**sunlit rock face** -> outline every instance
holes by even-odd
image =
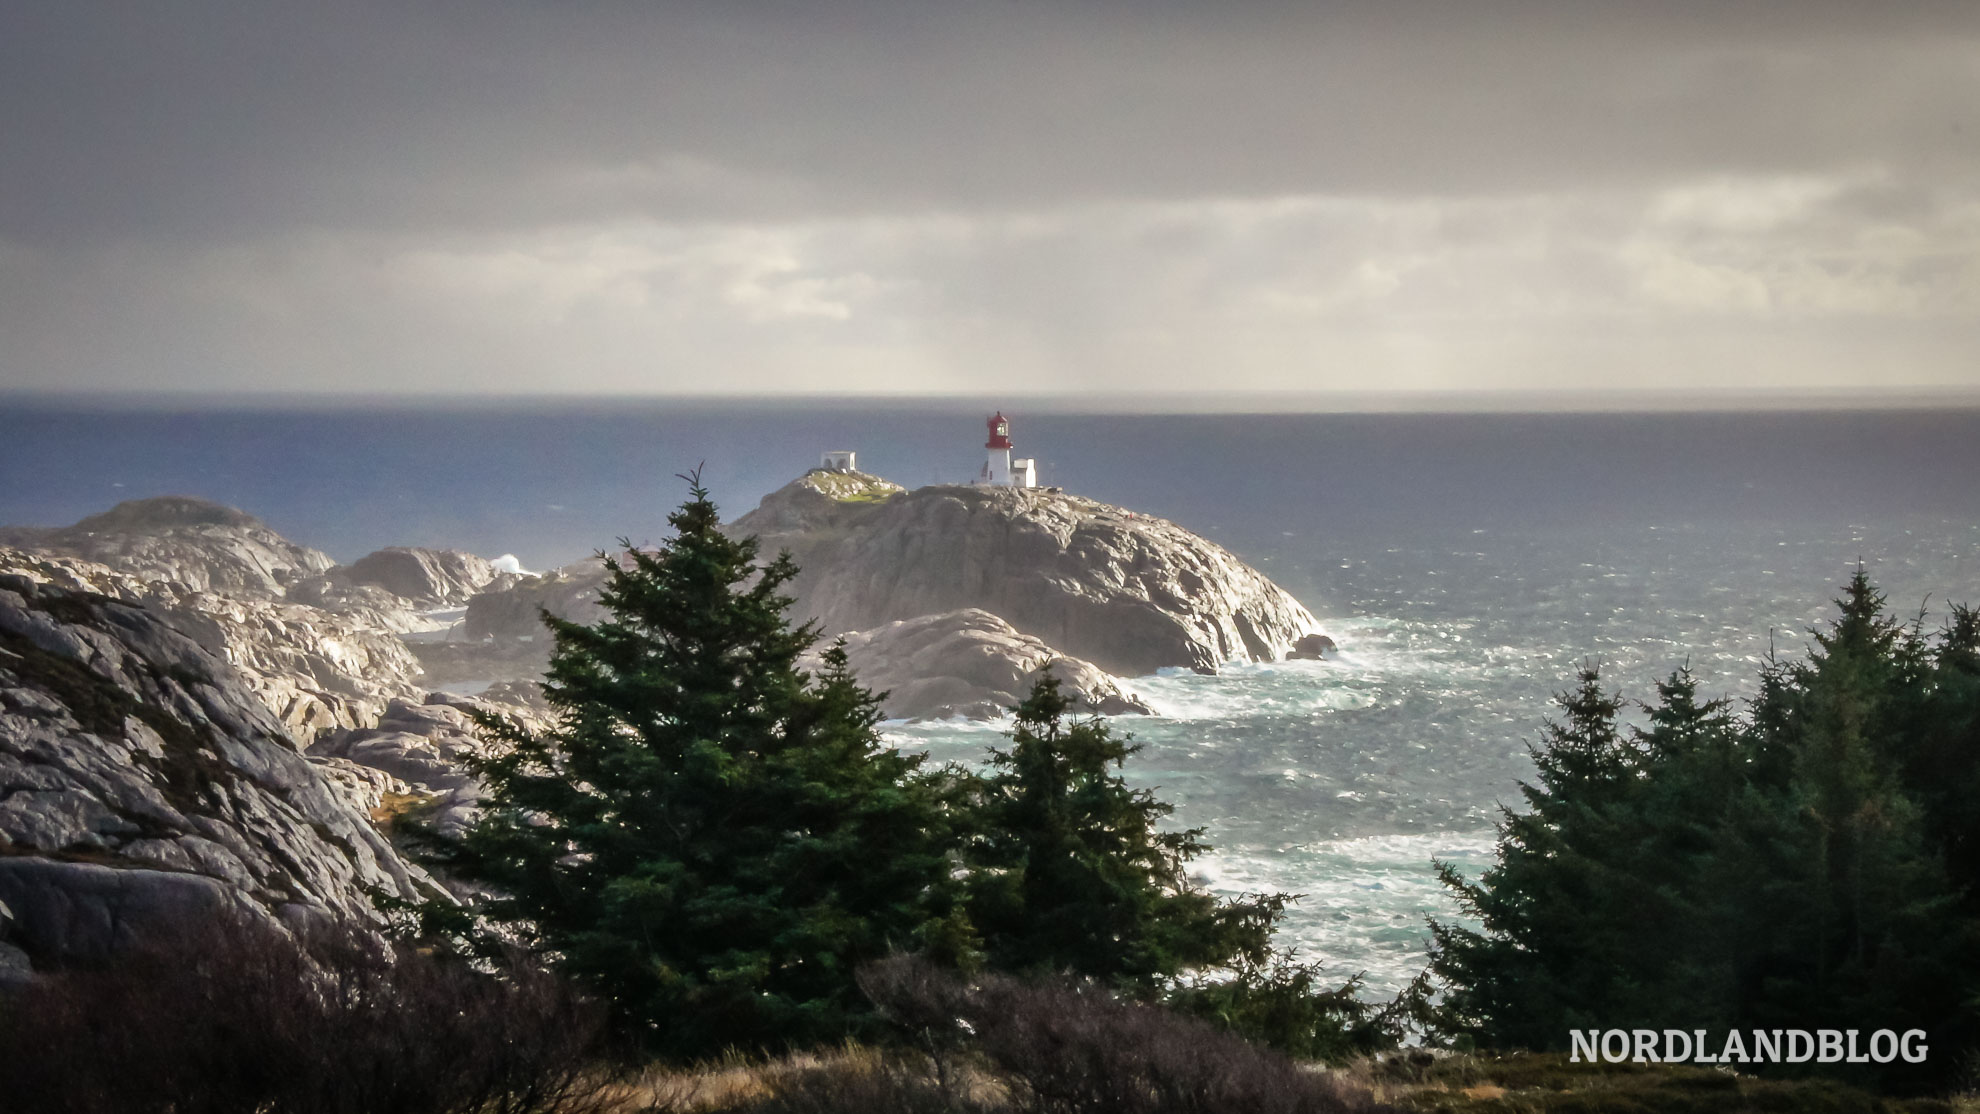
[[[411,898],[436,890],[421,870],[406,863],[374,826],[351,789],[304,756],[288,728],[236,669],[151,608],[0,572],[0,899],[12,913],[6,929],[12,943],[41,961],[94,955],[134,943],[145,934],[229,910],[285,922],[326,917],[362,923],[375,919],[371,891]]]
[[[422,701],[393,700],[374,725],[327,734],[308,748],[310,759],[348,772],[352,790],[370,813],[377,814],[410,804],[418,808],[429,825],[446,837],[460,834],[477,815],[483,787],[470,771],[469,759],[488,755],[490,744],[474,717],[478,713],[493,713],[538,731],[550,726],[546,707],[532,682],[508,682],[479,699],[433,692]]]
[[[895,689],[887,711],[901,717],[995,713],[1044,659],[1062,659],[1065,677],[1109,711],[1143,711],[1118,679],[1178,666],[1211,673],[1227,660],[1278,661],[1314,644],[1319,625],[1298,601],[1226,550],[1172,523],[1051,489],[937,486],[910,491],[865,474],[815,471],[773,493],[726,530],[759,538],[764,559],[788,550],[800,571],[789,587],[795,617],[815,623],[823,636],[852,635],[856,670],[870,687]],[[473,597],[464,627],[471,640],[488,639],[490,667],[521,638],[544,651],[540,610],[587,624],[604,616],[596,600],[607,575],[602,561],[590,560]]]
[[[331,569],[323,578],[328,586],[370,587],[383,591],[387,596],[421,608],[463,607],[472,596],[499,580],[504,586],[519,578],[515,574],[499,573],[490,561],[464,551],[421,547],[389,547],[369,554],[348,565]]]
[[[793,586],[797,614],[816,620],[826,634],[868,629],[888,622],[969,608],[991,612],[1020,632],[1116,675],[1137,677],[1171,665],[1211,672],[1228,660],[1280,660],[1319,625],[1295,599],[1225,549],[1172,523],[1055,490],[951,485],[925,487],[875,500],[824,505],[802,480],[766,497],[761,506],[733,523],[734,532],[758,534],[766,554],[789,549],[801,570]]]
[[[1171,522],[1048,489],[931,486],[911,492],[871,475],[814,470],[772,494],[726,529],[760,539],[764,561],[785,549],[796,559],[792,615],[816,624],[825,638],[847,635],[847,652],[862,684],[889,691],[887,714],[901,718],[999,715],[1029,689],[1044,661],[1056,661],[1064,685],[1111,715],[1147,710],[1122,679],[1170,667],[1215,671],[1226,661],[1269,661],[1314,654],[1326,637],[1305,607],[1229,551]],[[505,675],[519,660],[539,668],[549,653],[541,610],[586,624],[605,616],[597,595],[607,578],[603,560],[588,560],[472,598],[464,627],[475,648],[421,654],[449,675]]]
[[[297,737],[307,739],[320,732],[369,725],[392,699],[419,698],[423,693],[418,662],[384,619],[368,611],[333,611],[262,594],[231,595],[196,589],[180,581],[151,577],[76,557],[46,552],[0,551],[0,571],[56,586],[93,593],[152,608],[209,652],[236,667],[242,683]]]
[[[329,570],[336,562],[319,551],[293,543],[248,513],[203,499],[171,496],[128,501],[64,528],[0,527],[0,545],[77,557],[116,568],[120,572],[145,580],[172,582],[191,592],[207,592],[252,598],[281,598],[289,585]]]
[[[460,608],[478,591],[511,586],[520,577],[497,571],[488,560],[457,550],[398,547],[377,551],[345,567],[288,540],[245,512],[196,498],[166,497],[131,501],[65,528],[0,527],[0,557],[0,566],[35,579],[151,606],[171,616],[175,625],[240,670],[246,684],[300,738],[370,726],[393,700],[419,700],[426,692],[420,663],[399,635],[442,628],[435,609]]]
[[[845,636],[847,660],[862,685],[883,693],[883,714],[896,719],[993,718],[1004,714],[1024,699],[1040,675],[1049,667],[1077,708],[1105,714],[1149,714],[1150,709],[1124,682],[1086,661],[1065,657],[1039,639],[1018,632],[998,617],[981,609],[967,609],[899,621]],[[821,661],[817,651],[805,663],[815,669]]]

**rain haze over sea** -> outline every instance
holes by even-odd
[[[1860,559],[1899,611],[1935,624],[1944,600],[1980,600],[1980,411],[1946,410],[1699,413],[1139,415],[1034,413],[1010,406],[1018,451],[1038,458],[1041,482],[1173,520],[1229,547],[1303,600],[1342,646],[1337,660],[1230,666],[1214,677],[1172,672],[1132,682],[1159,714],[1117,721],[1143,745],[1128,774],[1176,805],[1175,822],[1204,827],[1216,850],[1198,865],[1206,883],[1231,893],[1272,888],[1306,895],[1287,920],[1288,941],[1342,976],[1364,970],[1371,993],[1393,992],[1421,967],[1425,916],[1451,910],[1429,870],[1433,856],[1475,874],[1488,859],[1498,807],[1515,804],[1550,697],[1587,660],[1634,698],[1687,662],[1711,694],[1743,696],[1770,647],[1798,654],[1840,583]],[[981,462],[982,414],[971,404],[804,405],[552,404],[497,407],[153,409],[13,402],[0,407],[0,524],[65,524],[127,498],[178,492],[242,506],[290,537],[347,561],[382,545],[421,544],[517,555],[529,569],[559,565],[622,538],[657,541],[685,486],[674,474],[698,467],[729,518],[836,449],[858,450],[862,468],[909,486],[969,479]],[[945,760],[978,761],[1003,724],[889,724],[889,739]]]

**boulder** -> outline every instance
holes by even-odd
[[[1325,655],[1337,651],[1337,646],[1333,639],[1325,635],[1316,633],[1304,636],[1296,641],[1287,655],[1290,660],[1322,660]]]
[[[1002,715],[1024,699],[1042,671],[1049,667],[1061,682],[1063,690],[1085,709],[1105,714],[1149,714],[1151,709],[1119,680],[1087,662],[1065,656],[1036,638],[1022,634],[998,617],[978,608],[907,619],[845,636],[844,643],[849,663],[863,685],[886,694],[882,704],[885,715],[899,719],[990,718]],[[817,653],[806,664],[816,669]]]

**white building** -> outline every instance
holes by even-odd
[[[987,419],[989,436],[986,446],[989,456],[978,482],[994,486],[1007,486],[1031,488],[1037,487],[1035,461],[1031,458],[1012,458],[1012,445],[1009,438],[1009,421],[999,412]]]
[[[827,471],[840,472],[856,472],[856,451],[842,450],[840,451],[827,451],[822,454],[820,468]]]

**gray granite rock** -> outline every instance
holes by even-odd
[[[339,613],[264,595],[224,595],[191,589],[176,581],[154,579],[70,555],[0,549],[0,571],[55,586],[141,604],[217,656],[234,664],[248,688],[295,733],[307,739],[321,732],[370,724],[392,698],[419,698],[421,667],[411,651],[379,614]],[[79,639],[85,636],[29,617],[13,619],[30,628],[18,632],[32,639]]]
[[[1049,666],[1064,689],[1082,708],[1106,714],[1149,714],[1150,708],[1122,682],[1087,662],[1065,656],[1039,640],[1020,633],[998,617],[980,609],[966,609],[891,623],[844,637],[848,661],[864,686],[886,693],[882,709],[890,718],[923,719],[955,717],[992,718],[1004,714],[1023,700],[1042,671]],[[819,654],[813,653],[806,664],[816,669]]]
[[[93,955],[151,929],[230,909],[269,914],[292,905],[317,916],[362,922],[375,917],[369,890],[411,898],[439,890],[422,871],[404,862],[349,794],[300,753],[289,731],[242,674],[155,610],[0,572],[0,902],[12,910],[11,940],[37,958]]]
[[[381,774],[402,786],[401,793],[424,798],[432,825],[443,834],[456,834],[474,818],[481,796],[481,785],[467,768],[467,759],[487,754],[487,745],[470,713],[482,709],[520,718],[529,726],[540,729],[546,725],[540,714],[518,705],[501,705],[436,693],[423,702],[393,701],[374,727],[332,733],[314,744],[307,752],[313,761],[338,761]]]
[[[64,554],[107,565],[143,579],[175,582],[188,590],[261,598],[281,597],[287,585],[324,572],[335,564],[327,555],[284,538],[252,515],[217,503],[191,497],[171,496],[127,501],[103,513],[60,528],[0,527],[0,545]]]
[[[1323,634],[1314,633],[1304,636],[1294,643],[1287,656],[1294,660],[1323,660],[1326,655],[1337,651],[1337,646],[1333,639]]]
[[[813,472],[770,495],[727,529],[760,537],[765,556],[788,549],[801,571],[791,587],[796,618],[816,620],[825,636],[870,629],[887,623],[972,608],[991,612],[1019,631],[1117,676],[1141,676],[1174,665],[1208,672],[1231,660],[1269,661],[1286,658],[1300,638],[1320,632],[1312,615],[1290,595],[1222,547],[1164,520],[1054,490],[941,485],[906,491],[871,477]],[[606,577],[601,562],[590,561],[522,582],[509,591],[479,594],[469,604],[466,629],[474,638],[543,638],[538,608],[584,623],[598,619],[597,592]]]
[[[429,607],[464,605],[470,597],[501,576],[489,561],[465,551],[416,547],[391,547],[373,552],[348,565],[331,570],[331,576],[340,576],[351,584],[376,586],[398,597]]]

